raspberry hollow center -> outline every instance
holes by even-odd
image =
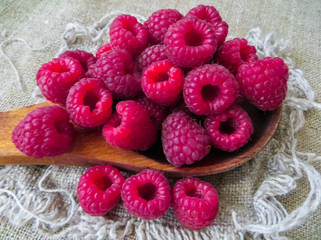
[[[84,104],[85,106],[89,106],[90,107],[90,111],[94,111],[92,110],[96,109],[96,107],[97,101],[98,103],[100,99],[99,98],[96,94],[91,92],[87,92],[84,98]]]
[[[186,33],[184,37],[186,45],[189,46],[201,46],[203,42],[203,38],[202,34],[201,34],[194,29],[192,29]]]
[[[94,183],[98,189],[99,189],[103,191],[107,190],[112,184],[112,182],[108,177],[104,176],[102,177],[101,177],[95,180]]]
[[[154,184],[150,183],[147,183],[138,188],[138,194],[139,196],[147,201],[154,200],[152,199],[156,198],[157,192],[157,188]]]
[[[66,123],[61,121],[56,121],[54,124],[54,126],[56,130],[58,133],[63,133],[61,134],[65,133],[66,129]]]
[[[154,82],[160,82],[167,81],[169,78],[169,76],[167,72],[162,72],[160,73],[155,77]]]
[[[203,87],[201,93],[202,97],[204,101],[212,101],[217,98],[220,94],[220,90],[218,86],[215,86],[208,84],[204,86]]]
[[[231,134],[236,132],[237,128],[237,125],[235,120],[231,118],[230,117],[227,121],[221,122],[220,123],[219,131],[223,134],[231,135]]]
[[[52,72],[59,73],[69,72],[71,70],[68,68],[69,67],[63,64],[53,64],[51,65],[49,70]]]
[[[191,188],[186,191],[186,195],[190,197],[198,198],[203,199],[203,194],[194,187]]]

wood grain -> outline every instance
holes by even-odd
[[[44,103],[0,113],[0,165],[14,164],[33,165],[51,165],[74,166],[91,166],[99,164],[110,164],[121,169],[133,172],[137,172],[147,168],[156,169],[161,171],[167,176],[175,177],[192,176],[199,176],[219,173],[227,171],[239,166],[252,158],[266,145],[273,135],[276,130],[281,117],[281,107],[274,111],[270,112],[262,112],[249,105],[245,107],[252,119],[255,131],[247,145],[232,153],[225,152],[213,149],[207,157],[191,166],[185,166],[178,168],[171,165],[167,162],[161,150],[161,142],[156,143],[150,150],[143,152],[138,152],[122,149],[108,145],[101,134],[100,129],[89,130],[83,129],[77,129],[73,144],[70,150],[66,153],[55,157],[35,158],[28,157],[17,150],[11,140],[11,135],[12,131],[19,121],[23,119],[30,111],[38,107],[50,105],[50,103],[46,102]]]

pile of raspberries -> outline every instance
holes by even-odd
[[[143,151],[151,147],[160,135],[164,154],[169,163],[177,167],[188,165],[201,160],[210,152],[211,148],[231,152],[240,148],[248,142],[254,130],[251,119],[246,111],[242,107],[242,103],[247,102],[264,111],[273,111],[281,105],[286,96],[288,75],[288,68],[282,59],[275,57],[258,58],[255,47],[249,45],[246,39],[240,38],[225,41],[228,31],[228,24],[223,20],[214,6],[199,5],[188,12],[185,16],[173,9],[162,9],[155,12],[143,23],[138,22],[134,16],[123,14],[114,19],[109,30],[110,42],[100,47],[95,55],[81,50],[67,51],[51,61],[42,65],[36,76],[37,84],[45,97],[56,105],[39,108],[31,112],[13,130],[12,140],[19,150],[29,156],[38,158],[57,155],[66,152],[72,144],[74,127],[89,128],[100,127],[107,143],[120,148]],[[164,192],[152,184],[141,190],[139,186],[133,193],[132,185],[145,178],[138,178],[124,184],[122,192],[124,200],[133,201],[132,194],[147,200],[157,198],[156,192]],[[205,195],[189,186],[194,186],[194,180],[188,179],[193,183],[187,187],[179,184],[173,192],[173,199],[178,199],[173,206],[177,206],[179,210],[175,210],[178,219],[184,219],[185,214],[184,204],[181,200],[181,188],[188,192],[195,198]],[[97,188],[119,190],[124,181],[114,169],[109,174],[116,178],[117,184],[109,177],[103,177],[104,181],[93,179],[93,183],[98,184]],[[110,209],[120,198],[111,191],[111,203],[96,208]],[[124,203],[129,212],[144,211],[139,206]],[[160,202],[152,208],[168,209],[168,204]],[[84,191],[79,189],[81,198],[88,199]],[[154,211],[149,217],[159,217],[161,213]],[[200,218],[207,216],[211,212],[206,210]],[[170,197],[166,196],[163,200],[169,201]],[[162,188],[168,191],[166,183]],[[200,203],[199,208],[205,207]]]

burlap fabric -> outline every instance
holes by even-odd
[[[10,166],[1,168],[0,212],[2,216],[0,220],[0,239],[111,239],[115,238],[138,239],[258,239],[264,238],[273,239],[289,238],[294,239],[321,239],[321,210],[316,210],[320,195],[314,189],[318,182],[319,175],[313,172],[313,168],[299,168],[308,164],[321,171],[320,158],[314,157],[321,155],[320,144],[321,129],[320,112],[310,109],[313,105],[313,92],[305,83],[292,81],[289,94],[295,99],[289,99],[283,114],[283,120],[273,140],[256,158],[236,169],[229,172],[201,178],[215,185],[219,194],[221,206],[219,214],[212,227],[198,232],[192,232],[182,228],[175,219],[171,210],[161,219],[148,222],[134,218],[127,213],[121,203],[105,217],[90,217],[84,214],[78,206],[75,191],[79,177],[87,169],[71,167]],[[94,30],[101,29],[103,25],[96,24],[104,15],[117,11],[147,17],[154,11],[161,8],[175,8],[184,14],[191,8],[199,4],[214,4],[229,25],[229,37],[245,37],[252,28],[260,27],[262,35],[257,28],[250,37],[252,40],[260,36],[262,54],[268,54],[267,50],[288,60],[293,69],[301,69],[308,82],[316,93],[315,102],[321,102],[320,94],[321,24],[321,3],[317,1],[306,2],[300,1],[257,1],[253,0],[241,1],[141,1],[131,2],[109,1],[47,1],[0,1],[0,41],[2,54],[0,58],[0,110],[3,111],[33,104],[39,100],[35,94],[35,73],[42,63],[49,61],[62,49],[81,47],[94,53],[104,36],[98,36]],[[302,79],[301,71],[294,71],[293,79]],[[296,102],[296,98],[311,99],[305,102]],[[79,36],[95,36],[92,38],[75,38],[77,32]],[[266,191],[274,194],[260,198]],[[267,34],[271,32],[275,33],[275,37]],[[295,128],[299,127],[305,125],[297,132]],[[305,116],[305,122],[302,114],[304,109]],[[306,218],[304,212],[310,213]],[[298,208],[303,211],[295,212]]]

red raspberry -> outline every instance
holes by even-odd
[[[219,207],[219,202],[217,193],[214,187],[209,183],[196,178],[188,177],[187,178],[181,179],[176,182],[173,188],[173,197],[172,204],[173,210],[175,215],[178,220],[183,226],[192,230],[197,230],[211,225],[213,221],[216,217]]]
[[[192,9],[187,13],[186,17],[190,17],[193,16],[205,21],[209,23],[214,27],[218,42],[217,45],[218,47],[222,45],[228,33],[228,24],[224,21],[222,21],[222,19],[219,13],[215,7],[213,6],[202,5],[198,5],[198,6]]]
[[[151,146],[155,142],[157,133],[156,129],[151,120],[148,113],[146,111],[141,105],[131,100],[119,102],[116,106],[116,112],[114,112],[109,120],[103,127],[103,135],[107,142],[111,145],[126,149],[139,150],[145,150]]]
[[[96,57],[98,61],[99,57],[100,59],[101,57],[104,53],[109,51],[112,50],[111,44],[109,43],[108,43],[104,45],[100,47],[99,47],[96,53]]]
[[[166,47],[167,54],[170,60],[176,65],[186,68],[192,68],[208,63],[211,59],[216,50],[217,46],[217,38],[213,27],[206,22],[199,19],[195,17],[191,17],[187,18],[183,18],[174,24],[170,26],[165,36],[164,43]]]
[[[110,27],[110,33],[109,31],[110,38],[110,42],[113,48],[124,49],[128,50],[132,55],[136,55],[140,53],[148,44],[148,33],[144,26],[140,23],[136,21],[138,20],[133,16],[123,14],[119,17],[115,18]]]
[[[184,80],[184,76],[183,71],[179,68],[175,66],[168,60],[163,60],[152,64],[143,72],[143,76],[141,80],[142,88],[146,96],[156,102],[160,104],[168,106],[173,105],[180,99],[183,87]]]
[[[166,53],[166,49],[164,45],[154,45],[147,48],[142,52],[138,58],[138,67],[143,71],[153,63],[159,61],[165,60],[169,58],[167,57]]]
[[[99,126],[103,124],[107,121],[111,114],[112,110],[112,96],[106,88],[101,80],[92,78],[84,78],[75,84],[70,90],[67,98],[66,105],[69,115],[72,121],[77,125],[84,127],[95,127]]]
[[[143,106],[143,107],[147,112],[150,116],[151,119],[155,126],[157,130],[160,129],[161,129],[162,123],[165,119],[167,116],[167,112],[164,106],[158,104],[145,96],[142,96],[136,100],[137,102],[138,103]]]
[[[234,77],[227,69],[222,66],[215,64],[211,65],[204,65],[193,70],[189,72],[185,80],[183,92],[185,102],[188,108],[194,113],[198,115],[217,114],[223,111],[233,104],[238,94],[238,86],[236,81]]]
[[[233,105],[228,109],[221,113],[217,115],[208,115],[205,120],[204,125],[207,132],[210,137],[212,145],[217,148],[227,151],[231,152],[237,150],[248,142],[252,133],[254,131],[251,119],[247,113],[244,109],[237,105]]]
[[[71,58],[67,58],[63,59],[56,58],[49,62],[42,65],[42,66],[38,71],[36,76],[37,84],[40,89],[42,93],[48,100],[58,104],[65,105],[66,98],[69,90],[83,75],[83,70],[81,65],[78,61]]]
[[[179,20],[183,18],[183,15],[176,10],[174,9],[160,9],[152,14],[144,23],[144,25],[148,32],[150,41],[153,44],[163,44],[165,35],[168,29],[171,25],[175,23]]]
[[[125,50],[115,49],[117,50],[111,50],[107,52],[101,56],[96,63],[94,74],[94,78],[102,79],[106,87],[110,92],[114,99],[124,100],[136,97],[141,91],[141,86],[140,77],[136,67],[129,52]]]
[[[228,69],[229,69],[235,76],[240,65],[258,60],[258,56],[256,54],[256,48],[253,46],[249,46],[247,40],[245,39],[235,38],[232,40],[226,41],[218,51],[216,57],[216,62],[221,65],[222,65]]]
[[[81,50],[75,50],[73,51],[65,51],[64,53],[60,54],[58,58],[67,58],[69,57],[74,59],[78,61],[81,65],[83,69],[84,74],[86,75],[86,74],[91,67],[96,63],[96,57],[91,53]]]
[[[18,124],[14,129],[12,133],[12,140],[15,145],[20,151],[29,156],[32,157],[40,158],[48,156],[55,156],[63,153],[68,150],[72,143],[73,132],[74,130],[73,125],[69,121],[68,113],[60,107],[56,106],[49,106],[38,108],[32,111],[21,121]]]
[[[245,64],[239,67],[237,76],[237,80],[240,86],[241,93],[251,102],[260,109],[264,111],[270,111],[274,110],[279,107],[282,103],[286,96],[287,86],[287,82],[289,75],[287,66],[282,59],[277,57],[273,58],[269,57],[266,57],[262,59],[248,64]]]
[[[185,164],[189,165],[204,158],[210,151],[211,147],[209,137],[204,129],[194,121],[191,117],[186,114],[182,112],[174,112],[167,117],[163,123],[162,128],[162,138],[163,150],[167,160],[172,164],[177,167],[179,167]]]
[[[124,204],[128,212],[134,215],[146,220],[150,220],[158,218],[164,215],[168,209],[171,201],[171,189],[167,179],[162,175],[159,171],[147,169],[127,179],[124,184],[121,193]]]
[[[125,179],[121,173],[115,168],[109,165],[102,165],[89,168],[80,178],[77,189],[78,198],[80,205],[85,212],[93,216],[101,216],[106,214],[113,208],[114,208],[121,198],[121,189]]]

